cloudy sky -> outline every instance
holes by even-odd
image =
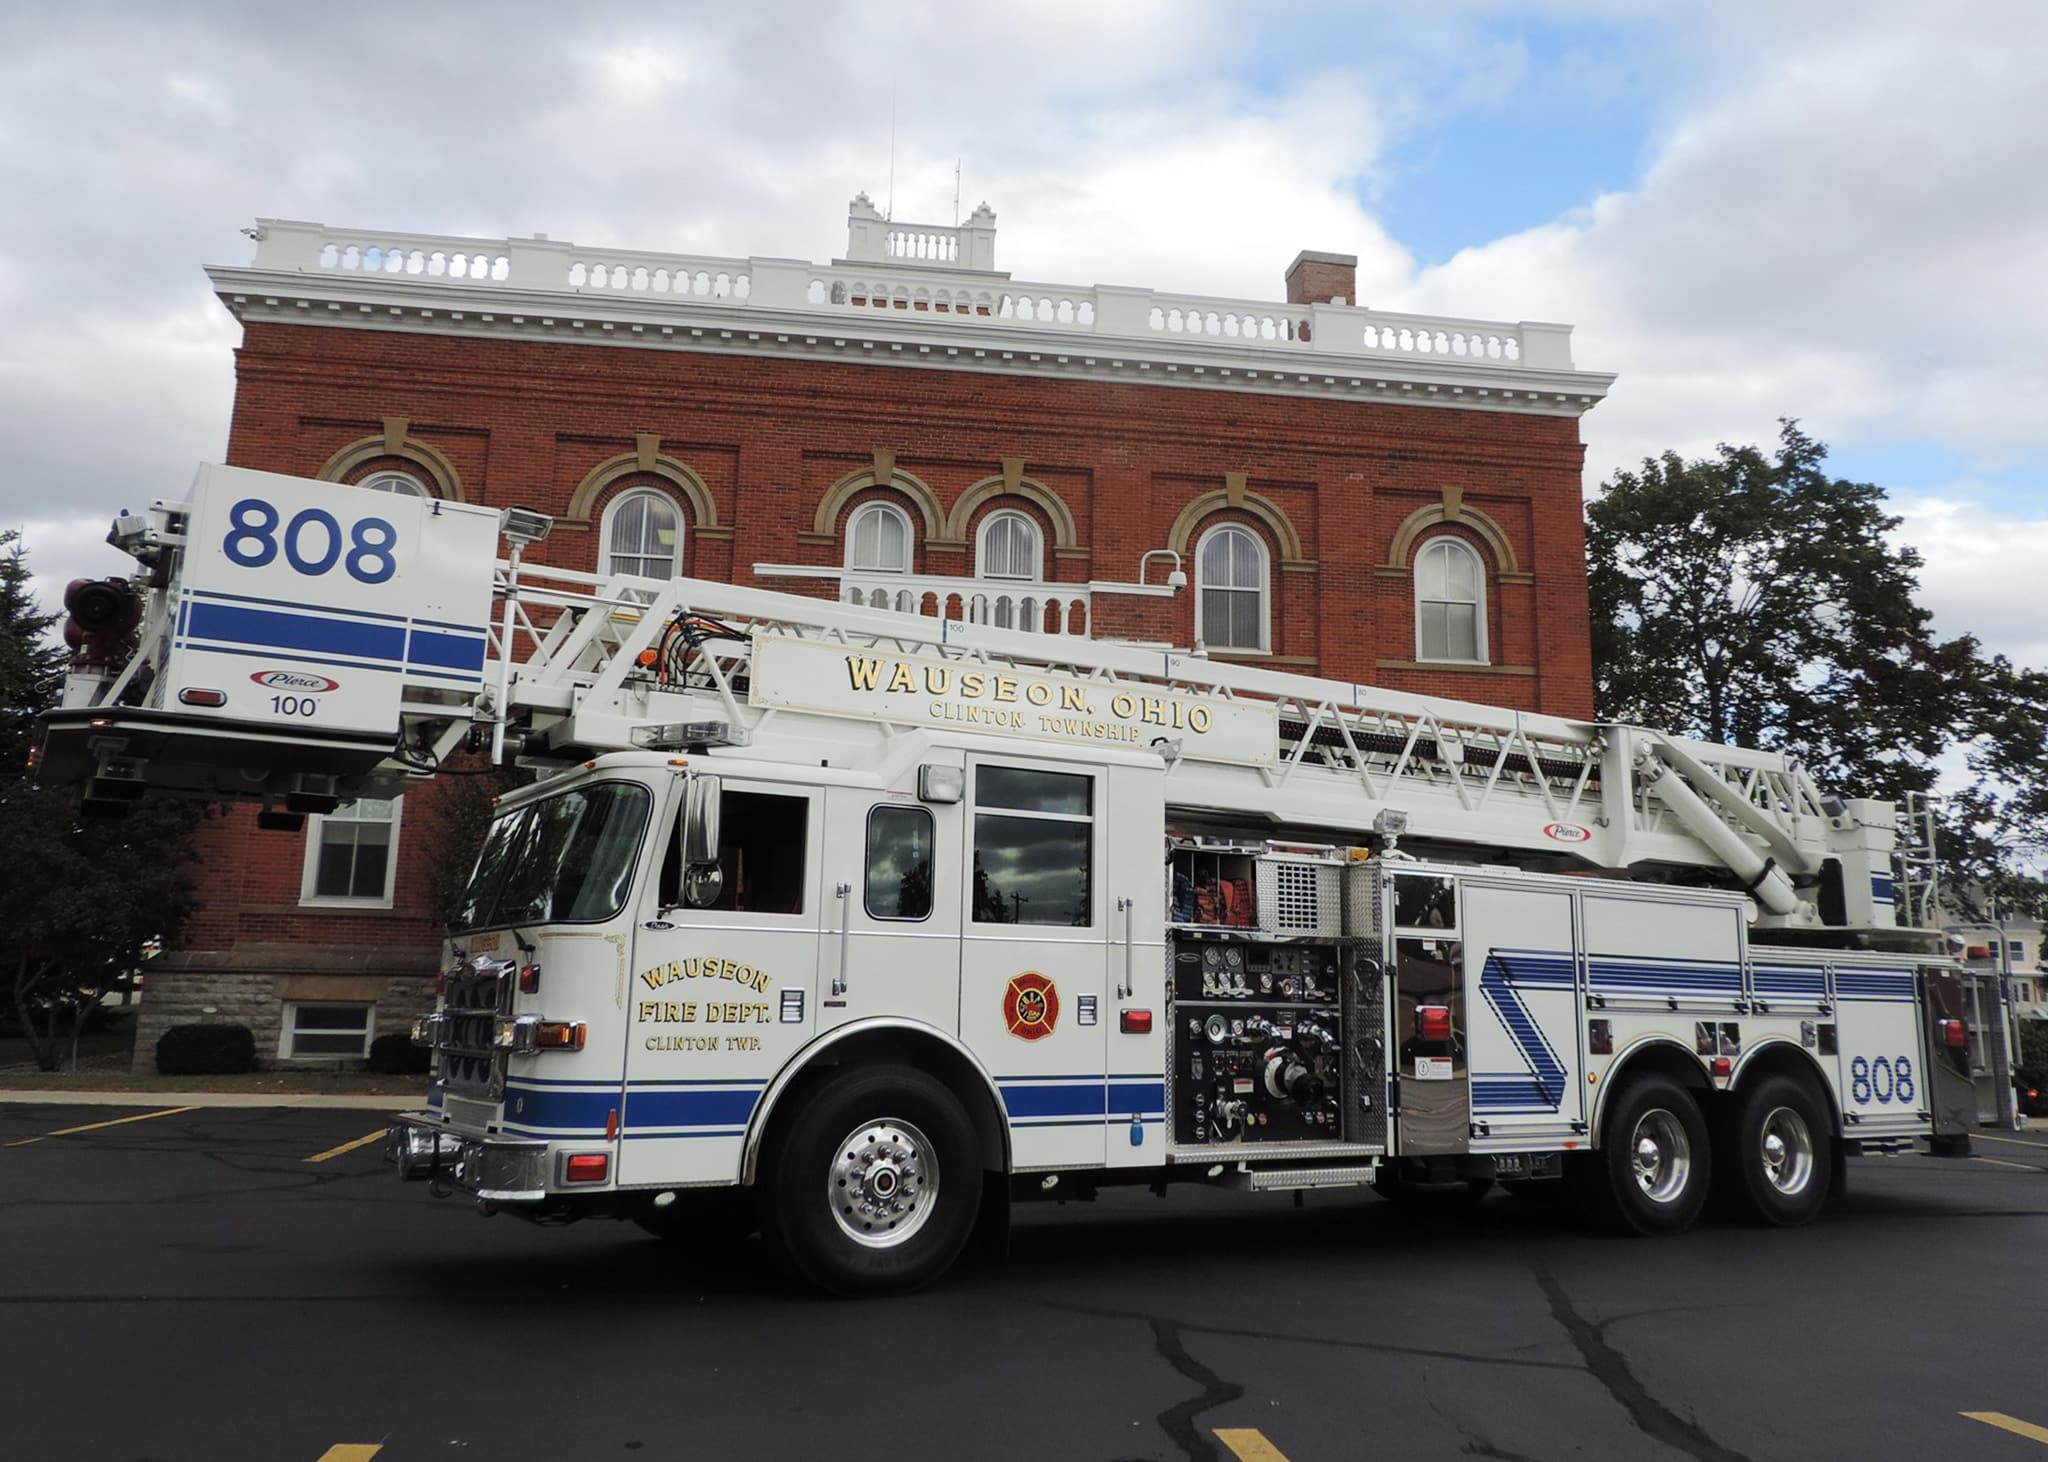
[[[2048,157],[2048,4],[1613,0],[1236,5],[1179,0],[613,5],[16,1],[0,14],[0,526],[21,525],[46,579],[122,567],[97,541],[112,510],[175,490],[224,447],[237,329],[211,296],[200,266],[249,260],[240,230],[261,214],[367,227],[827,259],[844,252],[844,202],[859,189],[888,201],[901,219],[947,221],[960,161],[963,209],[985,198],[999,213],[998,263],[1023,278],[1278,298],[1281,270],[1301,247],[1357,253],[1362,304],[1574,325],[1577,361],[1621,376],[1611,398],[1584,420],[1590,483],[1649,452],[1769,438],[1785,414],[1833,446],[1835,470],[1889,487],[1939,623],[2035,665],[2048,664],[2048,623],[2036,591],[2048,562]]]

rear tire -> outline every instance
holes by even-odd
[[[1829,1196],[1834,1160],[1827,1110],[1809,1084],[1788,1075],[1770,1075],[1742,1091],[1727,1131],[1723,1182],[1737,1210],[1745,1216],[1775,1226],[1800,1226],[1818,1217]]]
[[[908,1292],[937,1280],[957,1258],[973,1231],[983,1188],[980,1155],[971,1123],[954,1094],[934,1077],[913,1068],[853,1067],[808,1093],[765,1165],[761,1213],[764,1232],[804,1280],[832,1293],[848,1296]]]
[[[1712,1176],[1709,1130],[1698,1105],[1684,1088],[1662,1075],[1644,1075],[1626,1087],[1605,1119],[1603,1146],[1580,1171],[1597,1216],[1624,1231],[1648,1235],[1681,1232],[1696,1221],[1708,1197]]]

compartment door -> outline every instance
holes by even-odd
[[[1485,1139],[1524,1135],[1569,1136],[1582,1130],[1585,1118],[1579,987],[1571,893],[1465,882],[1463,922],[1473,1120]]]

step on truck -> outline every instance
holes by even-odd
[[[492,1211],[552,1222],[605,1214],[680,1237],[755,1225],[809,1282],[842,1293],[900,1290],[932,1281],[1019,1199],[1087,1197],[1108,1184],[1214,1183],[1270,1192],[1370,1185],[1398,1201],[1445,1202],[1564,1183],[1618,1230],[1683,1231],[1712,1194],[1766,1225],[1815,1219],[1855,1152],[1967,1152],[1982,1084],[2006,1085],[2001,996],[1894,915],[1891,805],[1834,796],[1785,755],[1211,661],[1199,654],[938,619],[691,579],[599,577],[524,561],[549,520],[208,465],[185,498],[117,519],[109,539],[139,560],[133,578],[72,585],[74,669],[40,746],[40,774],[112,816],[143,794],[255,801],[268,828],[425,779],[464,747],[540,770],[538,781],[502,797],[444,951],[435,1011],[414,1032],[433,1054],[428,1103],[393,1130],[400,1169]]]

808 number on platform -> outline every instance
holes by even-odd
[[[222,541],[222,551],[230,561],[243,568],[261,568],[275,561],[281,550],[288,565],[297,573],[312,577],[324,576],[340,562],[348,576],[364,584],[382,584],[395,573],[396,528],[386,519],[373,516],[354,521],[345,535],[336,517],[322,508],[303,508],[279,531],[281,513],[274,504],[258,498],[245,498],[235,503],[229,513],[230,529]]]

